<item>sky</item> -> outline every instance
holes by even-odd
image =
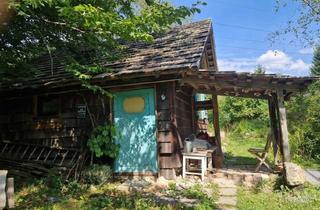
[[[297,76],[305,76],[309,75],[309,69],[312,61],[313,53],[312,47],[305,47],[299,42],[292,43],[288,42],[294,37],[291,35],[281,36],[274,44],[270,39],[271,33],[284,28],[287,22],[299,14],[299,6],[293,3],[282,9],[276,13],[276,0],[206,0],[208,5],[200,7],[201,13],[193,16],[192,21],[202,20],[210,18],[213,22],[213,27],[219,71],[228,71],[253,72],[257,65],[261,65],[266,69],[267,73],[272,73]],[[177,6],[182,5],[190,6],[196,0],[173,0],[172,3]]]

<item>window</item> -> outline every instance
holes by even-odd
[[[131,98],[126,98],[123,103],[123,108],[125,112],[130,113],[140,113],[144,111],[145,107],[145,101],[143,97],[129,97]]]
[[[59,113],[59,97],[57,96],[40,96],[38,99],[38,115],[43,116],[54,115],[58,115]]]

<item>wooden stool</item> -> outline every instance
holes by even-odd
[[[184,179],[187,174],[194,175],[200,175],[201,177],[202,182],[204,179],[204,178],[207,168],[207,153],[199,153],[193,152],[195,153],[183,153],[182,156],[183,154],[182,176]],[[201,167],[200,172],[191,172],[188,170],[186,170],[187,164],[187,160],[200,160],[201,162]]]

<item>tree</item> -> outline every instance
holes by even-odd
[[[320,48],[318,45],[315,49],[314,54],[312,65],[310,69],[311,75],[314,76],[320,76]]]
[[[259,64],[259,66],[258,64],[254,72],[254,73],[259,74],[265,74],[266,72],[265,66],[264,68],[263,66]]]
[[[286,7],[288,4],[292,4],[297,3],[299,10],[299,14],[292,19],[288,21],[288,23],[286,27],[273,33],[272,33],[271,37],[273,41],[281,35],[290,34],[294,34],[294,40],[290,41],[293,42],[297,39],[306,46],[314,46],[317,42],[320,35],[320,26],[319,28],[320,20],[320,0],[276,0],[277,4],[277,11],[281,9],[282,7]]]
[[[184,18],[200,11],[197,6],[204,3],[198,1],[190,7],[183,6],[175,7],[171,4],[165,1],[155,0],[145,0],[143,6],[140,0],[37,0],[8,0],[8,10],[11,15],[11,19],[7,21],[3,22],[0,33],[0,82],[11,82],[12,80],[23,79],[28,75],[37,73],[29,64],[31,60],[45,54],[52,55],[57,52],[63,52],[68,66],[67,70],[73,72],[76,77],[82,81],[85,86],[89,86],[88,84],[92,75],[107,70],[100,65],[100,61],[110,62],[125,56],[124,52],[127,46],[134,42],[140,41],[151,42],[154,34],[161,33],[172,25],[181,22]]]
[[[318,81],[309,86],[307,91],[303,93],[297,95],[290,100],[287,105],[288,107],[288,126],[290,134],[290,142],[293,154],[295,159],[301,161],[301,158],[307,160],[315,160],[319,162],[320,160],[320,105],[319,107],[320,99],[320,82]]]

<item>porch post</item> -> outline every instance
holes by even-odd
[[[279,124],[281,136],[281,143],[283,154],[283,162],[289,162],[291,158],[290,157],[290,151],[288,133],[287,122],[286,111],[284,103],[284,97],[283,90],[278,90],[277,93],[277,105],[279,120]]]
[[[277,122],[276,107],[272,96],[271,95],[268,99],[269,116],[270,120],[270,125],[272,138],[273,148],[273,152],[275,163],[276,161],[276,160],[278,152],[280,141],[279,129],[277,125]]]
[[[216,94],[212,94],[213,110],[213,122],[214,126],[215,136],[217,143],[217,154],[223,157],[222,147],[221,146],[221,139],[219,123],[219,113],[218,102],[218,98]]]

